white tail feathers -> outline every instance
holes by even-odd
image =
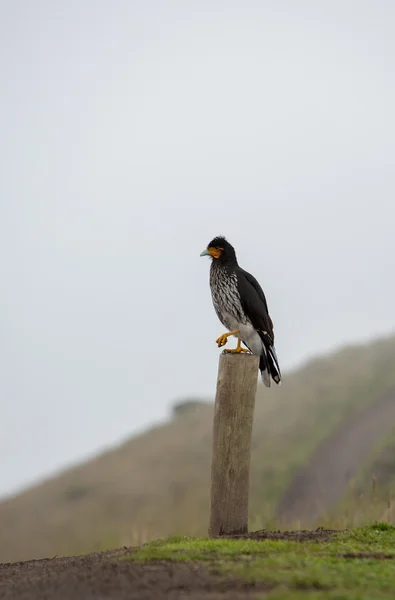
[[[276,347],[272,346],[268,348],[267,353],[268,362],[271,375],[274,381],[279,385],[281,384],[281,373],[276,352],[275,348]]]
[[[266,387],[271,387],[271,380],[270,375],[267,368],[265,368],[265,369],[261,371],[261,377],[263,382]]]
[[[271,377],[275,382],[276,384],[280,385],[282,377],[276,353],[274,346],[271,346],[267,348],[263,344],[263,353],[261,354],[259,367],[261,372],[262,381],[266,387],[271,387]]]

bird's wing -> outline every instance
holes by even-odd
[[[265,295],[260,285],[253,275],[239,267],[236,269],[238,288],[243,309],[246,315],[250,320],[254,328],[263,334],[266,332],[265,337],[271,346],[274,342],[273,324],[269,314]]]

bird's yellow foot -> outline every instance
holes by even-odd
[[[218,347],[222,347],[227,344],[228,338],[229,336],[239,333],[239,330],[235,330],[221,335],[216,341]]]
[[[240,346],[241,347],[237,347],[234,349],[226,349],[225,348],[224,353],[235,353],[233,354],[240,353],[249,353],[249,350],[247,349],[245,349]]]
[[[223,346],[228,342],[228,335],[226,334],[222,334],[216,341],[216,342],[219,348]]]
[[[241,344],[241,340],[239,338],[237,346],[235,349],[226,349],[225,348],[224,353],[235,353],[233,354],[240,353],[249,353],[249,350],[247,349],[242,348]]]

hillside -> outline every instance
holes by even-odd
[[[177,406],[171,420],[146,432],[99,456],[54,478],[0,503],[0,561],[25,559],[60,554],[71,554],[141,542],[167,535],[205,535],[207,525],[213,406],[209,403],[188,402]],[[272,523],[278,516],[278,506],[299,470],[309,463],[319,448],[347,422],[351,422],[375,405],[381,405],[382,398],[393,391],[395,400],[395,336],[371,344],[344,348],[334,354],[311,361],[296,372],[285,374],[283,387],[267,390],[259,385],[254,426],[251,483],[251,527],[255,529]],[[388,434],[394,423],[385,419],[381,437]]]
[[[295,473],[291,483],[279,504],[278,513],[280,519],[286,522],[298,521],[302,526],[311,526],[318,521],[323,522],[323,518],[328,519],[332,527],[336,523],[343,527],[359,522],[360,517],[365,523],[367,516],[371,515],[371,521],[386,519],[382,510],[376,514],[377,508],[370,503],[361,510],[355,511],[355,501],[361,498],[360,491],[356,497],[355,482],[362,478],[360,472],[365,473],[363,478],[366,482],[366,467],[360,465],[374,460],[375,447],[383,432],[388,430],[388,423],[395,423],[395,391],[390,389],[388,394],[383,394],[375,403],[344,421],[334,434],[319,444],[308,463]],[[336,506],[337,502],[344,497],[347,485],[347,497],[353,492],[354,500],[350,505],[351,498],[345,498],[346,511]],[[378,483],[382,500],[386,489],[385,472]],[[380,455],[371,468],[382,472],[382,459]],[[385,452],[394,451],[393,447],[389,446]],[[358,486],[362,492],[362,485]]]
[[[387,521],[395,524],[395,427],[394,423],[385,434],[378,437],[370,450],[369,456],[357,469],[345,496],[337,503],[333,505],[327,516],[327,522],[333,522],[335,518],[339,526],[346,522],[353,526],[366,522],[368,517],[371,521]],[[395,397],[394,399],[393,409],[395,412]]]

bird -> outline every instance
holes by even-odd
[[[246,352],[260,356],[259,367],[263,383],[267,387],[271,387],[271,378],[276,384],[281,385],[282,377],[274,342],[274,330],[265,295],[256,278],[239,266],[234,248],[224,236],[216,236],[199,255],[211,257],[210,276],[209,280],[213,305],[216,313],[221,323],[229,331],[220,336],[216,341],[219,348],[226,345],[230,336],[238,337],[237,347],[233,349],[224,349],[224,352],[235,354]],[[242,347],[242,342],[246,347]]]

